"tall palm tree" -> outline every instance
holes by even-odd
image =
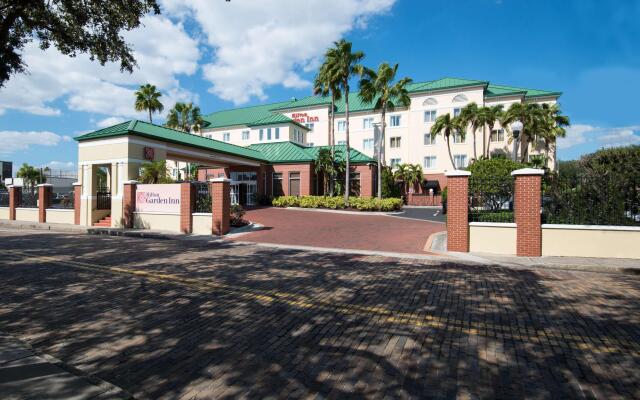
[[[483,126],[483,155],[488,158],[490,155],[490,136],[492,132],[496,122],[502,121],[503,115],[503,105],[497,105],[484,107],[482,109],[483,118],[486,124],[489,128],[489,140],[486,140],[485,130],[485,126]],[[486,145],[486,151],[485,153],[484,147]]]
[[[158,112],[161,113],[164,108],[163,104],[161,103],[159,99],[162,95],[159,91],[156,90],[156,86],[150,84],[141,85],[135,93],[136,98],[135,103],[135,110],[140,112],[141,111],[148,111],[149,117],[149,122],[152,123],[152,113]]]
[[[385,132],[386,126],[386,110],[393,111],[396,106],[409,107],[411,102],[406,86],[413,80],[406,77],[393,84],[398,68],[398,63],[392,67],[386,63],[382,63],[379,67],[377,72],[365,67],[361,67],[359,72],[362,77],[360,81],[360,90],[359,95],[362,100],[368,103],[375,101],[374,107],[374,111],[380,111],[382,124],[381,136],[378,140],[377,194],[378,198],[382,198],[382,165],[384,161]]]
[[[548,167],[549,152],[553,147],[554,157],[554,171],[557,157],[556,151],[557,151],[556,143],[557,137],[566,137],[566,129],[570,124],[569,116],[561,115],[561,108],[556,104],[542,104],[542,128],[540,134],[541,138],[544,142],[545,154],[545,166]]]
[[[486,122],[484,113],[483,108],[479,107],[475,102],[471,102],[462,109],[458,118],[461,130],[465,130],[470,125],[473,138],[473,148],[474,160],[477,159],[476,140],[476,133],[477,129],[484,126]]]
[[[464,130],[461,130],[459,126],[459,121],[456,117],[452,117],[450,113],[446,113],[436,118],[436,120],[431,128],[431,131],[430,131],[432,139],[436,137],[439,134],[443,135],[445,139],[447,144],[448,153],[453,168],[456,169],[454,160],[451,152],[450,143],[450,137],[456,133],[460,133],[464,138]]]
[[[521,149],[520,162],[526,163],[528,159],[529,149],[529,145],[537,139],[537,134],[542,122],[542,117],[541,106],[536,103],[513,103],[505,113],[502,123],[504,127],[515,121],[519,120],[523,124],[523,128],[520,134],[519,140]]]
[[[169,112],[167,119],[166,126],[175,129],[190,133],[199,133],[203,123],[203,121],[199,106],[194,107],[192,103],[185,103],[177,102],[173,108]]]
[[[325,96],[331,95],[330,119],[329,138],[331,160],[335,163],[335,111],[336,109],[335,102],[341,99],[341,92],[339,86],[339,77],[330,69],[330,65],[326,59],[320,68],[319,72],[314,81],[314,94]],[[331,196],[333,196],[334,190],[335,168],[332,168],[332,174],[329,183],[329,192]]]
[[[348,205],[350,188],[350,153],[349,130],[349,79],[361,69],[359,63],[364,57],[364,53],[360,51],[352,51],[352,43],[342,39],[334,43],[334,47],[328,49],[325,56],[328,70],[339,79],[339,86],[344,93],[345,103],[346,141],[345,166],[346,170],[345,175],[345,187],[344,200]]]

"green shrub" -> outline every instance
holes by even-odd
[[[275,197],[272,201],[272,205],[276,207],[291,207],[314,208],[343,209],[347,207],[342,196],[331,197],[325,196],[304,196],[300,197],[290,196]],[[399,210],[403,204],[402,199],[398,198],[391,198],[383,199],[371,198],[351,197],[349,200],[350,207],[362,211],[390,211]]]
[[[237,226],[242,225],[243,221],[243,218],[246,213],[246,212],[242,206],[238,204],[232,204],[231,207],[230,224],[233,226]]]
[[[337,197],[324,197],[322,203],[322,207],[332,209],[344,209],[346,206],[345,201],[344,203],[344,198],[340,196],[341,197],[335,196]]]
[[[275,197],[272,201],[272,205],[276,207],[298,207],[299,205],[299,197],[293,196],[281,196],[279,197]]]
[[[320,196],[304,196],[299,198],[299,206],[303,208],[318,208],[322,206],[324,201],[323,200],[324,198]]]

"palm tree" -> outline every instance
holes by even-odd
[[[418,164],[398,164],[395,169],[393,173],[395,181],[403,182],[405,195],[409,193],[409,188],[413,187],[417,183],[424,179],[422,167]]]
[[[540,137],[544,141],[545,155],[545,167],[548,167],[549,153],[552,147],[554,152],[554,171],[557,157],[556,152],[557,148],[555,144],[558,137],[566,137],[566,127],[570,126],[570,121],[569,117],[561,114],[560,107],[556,104],[542,104],[542,129],[540,133]]]
[[[504,117],[501,123],[504,128],[513,122],[519,120],[523,125],[522,131],[520,133],[519,141],[521,144],[521,151],[520,162],[524,163],[527,162],[529,150],[529,145],[536,140],[537,131],[541,124],[541,106],[536,103],[513,103],[505,113]]]
[[[324,96],[331,95],[330,120],[329,136],[330,152],[332,163],[335,162],[335,108],[335,102],[341,98],[341,92],[339,86],[339,77],[330,69],[330,65],[326,59],[321,67],[318,74],[315,79],[314,84],[314,94]],[[334,190],[334,175],[331,175],[331,178],[329,182],[329,192],[331,196],[333,196]],[[332,174],[335,173],[335,168],[332,168]]]
[[[334,47],[328,49],[325,56],[327,65],[327,69],[339,82],[339,86],[344,93],[345,99],[345,111],[346,133],[345,142],[346,146],[345,159],[345,187],[344,200],[348,206],[350,187],[350,154],[349,131],[349,79],[361,69],[359,63],[364,57],[364,53],[360,51],[352,52],[352,43],[342,39],[334,43]]]
[[[473,148],[474,160],[477,159],[476,140],[476,132],[479,127],[484,127],[486,123],[483,108],[478,107],[476,103],[472,102],[466,106],[462,109],[458,118],[461,130],[465,130],[470,124],[473,138]]]
[[[171,178],[169,177],[168,170],[166,163],[163,159],[158,161],[154,161],[143,164],[141,167],[140,179],[142,183],[149,184],[167,183],[171,183]]]
[[[139,112],[147,110],[149,115],[149,122],[152,123],[152,113],[157,112],[161,113],[164,108],[163,104],[161,103],[159,99],[162,95],[159,91],[156,90],[156,86],[149,84],[141,85],[135,93],[136,98],[135,103],[135,110]]]
[[[443,135],[446,140],[449,157],[453,168],[456,169],[455,163],[451,152],[450,143],[450,136],[459,132],[464,138],[464,131],[459,129],[459,120],[447,113],[436,118],[436,120],[433,125],[430,132],[432,139],[436,137],[439,134]]]
[[[329,190],[329,177],[333,177],[336,171],[335,172],[334,160],[329,149],[325,148],[321,148],[318,152],[314,165],[314,170],[317,177],[322,177],[323,185],[323,194],[326,195]],[[333,196],[333,193],[330,194]]]
[[[406,77],[393,84],[399,64],[395,64],[393,68],[386,63],[382,63],[379,67],[377,72],[362,66],[359,72],[361,75],[359,96],[365,102],[370,103],[375,100],[374,111],[380,111],[382,124],[381,135],[378,139],[377,198],[382,198],[382,165],[384,161],[385,131],[386,125],[386,110],[393,111],[397,105],[404,107],[409,107],[411,102],[406,86],[412,81],[410,78]]]
[[[503,117],[503,105],[497,105],[493,106],[483,107],[482,110],[483,118],[486,124],[489,128],[489,140],[486,140],[485,130],[485,126],[483,126],[483,152],[484,156],[488,158],[490,155],[490,136],[497,121],[501,121]],[[486,146],[486,151],[485,153],[484,146]]]
[[[169,112],[167,119],[166,126],[171,128],[189,133],[199,133],[203,123],[203,121],[199,106],[194,107],[192,103],[185,103],[177,102],[173,108]]]
[[[45,178],[40,169],[38,169],[26,163],[24,163],[19,169],[17,173],[17,178],[22,178],[25,184],[29,186],[31,192],[33,193],[36,185],[45,182]]]

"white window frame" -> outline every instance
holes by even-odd
[[[390,161],[390,167],[393,168],[399,164],[403,163],[402,162],[401,158],[391,158]]]
[[[432,146],[436,145],[437,137],[437,136],[432,137],[431,133],[425,133],[423,137],[423,145],[428,146]],[[429,139],[429,143],[426,143],[425,144],[427,136]]]
[[[458,107],[454,107],[456,108],[453,108],[452,116],[455,117],[459,116],[461,112],[462,108]]]
[[[494,129],[494,130],[490,132],[490,141],[491,143],[495,143],[504,142],[505,138],[504,133],[504,129],[500,128],[502,129]],[[493,140],[493,132],[496,132],[496,136],[497,140]],[[502,136],[502,138],[499,137]]]
[[[401,148],[402,142],[402,137],[400,136],[393,136],[395,137],[390,137],[389,147],[392,148]],[[395,141],[395,146],[394,144]]]
[[[314,123],[305,123],[305,125],[311,132],[314,131],[315,125]]]
[[[468,165],[468,156],[465,154],[454,154],[453,157],[454,161],[454,165],[456,169],[461,168],[466,168]],[[463,158],[463,165],[459,165],[461,164],[457,160],[461,158]]]
[[[264,141],[264,131],[263,129],[259,129],[259,141]]]
[[[243,130],[242,133],[242,140],[249,140],[250,138],[250,131],[248,130]]]
[[[363,150],[373,150],[374,148],[375,143],[375,139],[371,138],[367,138],[363,139]]]
[[[363,118],[363,129],[373,129],[374,119],[373,117],[365,117],[367,118]]]
[[[389,118],[389,126],[392,127],[400,127],[402,122],[401,115],[402,114],[396,114],[394,115],[390,115]],[[393,122],[397,117],[397,124],[394,124]]]
[[[275,133],[274,131],[275,140],[279,140],[280,136],[280,129],[279,127],[275,127]]]
[[[230,140],[230,132],[223,132],[222,139],[222,141],[227,142],[231,141]]]
[[[345,132],[346,130],[346,120],[338,120],[337,123],[337,132]]]
[[[271,129],[273,128],[269,127],[267,129],[267,141],[270,141],[272,138],[271,133]]]
[[[429,155],[431,156],[425,156],[423,160],[423,168],[428,170],[432,170],[437,168],[437,156]],[[432,161],[430,166],[427,166],[427,160],[431,160]]]
[[[429,110],[425,110],[424,113],[424,122],[426,123],[430,123],[435,122],[435,121],[437,117],[437,110],[433,109]],[[427,115],[429,115],[429,118],[427,118]]]
[[[454,133],[452,136],[452,142],[455,144],[462,144],[466,143],[466,138],[463,138],[461,134],[459,133]],[[457,139],[458,138],[460,139]]]

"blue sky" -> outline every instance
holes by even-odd
[[[35,42],[24,50],[30,74],[14,77],[0,92],[0,159],[66,169],[75,168],[77,152],[73,136],[134,117],[132,92],[141,83],[152,82],[161,89],[167,110],[176,101],[195,101],[206,114],[219,109],[310,95],[310,84],[322,54],[332,41],[344,36],[366,54],[365,64],[375,66],[384,61],[400,64],[400,74],[421,81],[448,76],[485,80],[508,85],[562,91],[561,106],[573,122],[567,139],[559,142],[559,158],[572,159],[602,147],[640,143],[640,116],[636,99],[640,90],[640,1],[543,0],[537,1],[495,0],[443,1],[375,0],[297,0],[233,1],[161,0],[163,16],[145,18],[143,28],[126,35],[136,52],[140,67],[134,74],[121,74],[115,65],[102,67],[83,56],[71,59],[52,49],[42,53]]]

